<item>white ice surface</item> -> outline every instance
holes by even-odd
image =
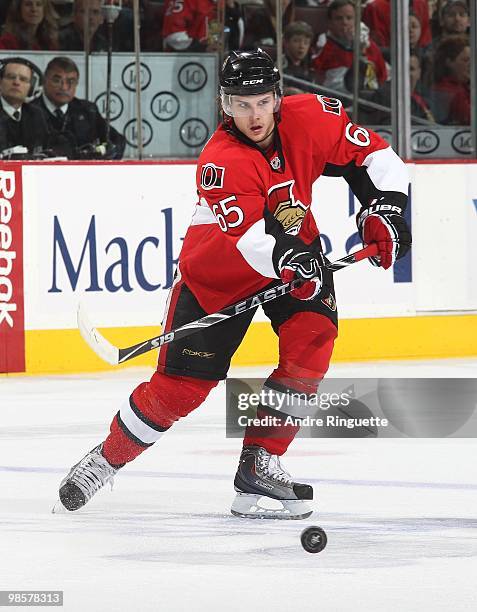
[[[179,611],[203,612],[256,610],[260,612],[340,611],[451,612],[477,610],[477,441],[473,439],[297,439],[287,454],[285,465],[297,479],[315,485],[314,515],[305,521],[249,521],[229,515],[240,440],[224,438],[223,387],[215,390],[206,403],[118,474],[112,494],[107,487],[78,513],[51,515],[59,482],[70,466],[106,436],[112,415],[135,385],[150,375],[146,370],[131,370],[112,373],[76,376],[0,378],[0,590],[64,590],[64,611]],[[333,367],[331,375],[392,376],[477,377],[477,360],[342,365]],[[316,523],[326,528],[329,546],[316,556],[303,551],[298,538],[303,528]],[[246,375],[262,375],[263,370],[247,370]]]

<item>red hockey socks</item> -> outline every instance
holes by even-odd
[[[281,423],[247,427],[244,440],[244,446],[251,445],[263,446],[270,454],[283,455],[299,430],[299,425],[285,423],[286,414],[295,417],[304,417],[316,410],[307,406],[306,397],[317,392],[319,384],[328,369],[337,330],[333,323],[326,317],[320,314],[309,312],[296,314],[279,327],[280,364],[265,383],[264,388],[268,394],[269,401],[263,401],[263,409],[257,409],[257,417],[266,423],[263,419],[269,416],[281,417]],[[296,401],[288,399],[296,396],[302,398]]]
[[[110,432],[103,446],[103,454],[109,463],[116,466],[133,460],[146,449],[156,442],[162,435],[178,419],[185,416],[203,403],[211,389],[216,386],[218,382],[192,378],[167,375],[156,371],[150,381],[140,384],[133,392],[130,398],[121,408],[111,423]]]

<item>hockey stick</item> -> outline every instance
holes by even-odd
[[[149,351],[194,333],[200,329],[204,329],[244,312],[250,309],[288,293],[302,283],[298,280],[276,285],[235,304],[228,306],[214,314],[210,314],[161,335],[156,336],[134,345],[123,348],[118,348],[105,339],[102,335],[91,323],[83,305],[79,304],[77,315],[78,327],[83,338],[93,351],[105,361],[113,365],[118,365]],[[378,251],[376,244],[372,244],[333,263],[328,264],[327,268],[334,272],[369,257],[377,255]]]

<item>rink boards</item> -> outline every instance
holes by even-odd
[[[85,304],[96,326],[114,343],[123,347],[157,334],[181,245],[192,215],[196,199],[194,163],[173,162],[81,162],[0,162],[0,372],[76,372],[110,368],[84,345],[76,328],[76,310],[80,299]],[[414,242],[412,253],[387,272],[363,262],[334,275],[341,322],[334,360],[351,360],[444,357],[477,355],[477,245],[477,163],[409,164],[412,184],[409,212]],[[324,250],[330,260],[340,258],[360,245],[354,220],[358,205],[344,180],[321,177],[314,186],[312,209],[321,231]],[[277,342],[262,312],[258,313],[235,358],[236,365],[272,364],[277,354]],[[155,352],[128,363],[132,365],[154,365]]]

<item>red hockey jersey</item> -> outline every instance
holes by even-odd
[[[391,7],[390,0],[370,0],[363,9],[363,20],[370,29],[371,36],[380,47],[390,48],[390,35]],[[417,45],[420,47],[427,47],[432,41],[432,36],[429,17],[429,9],[427,0],[413,0],[409,7],[417,16],[421,25],[421,35]]]
[[[332,38],[328,37],[327,42],[314,60],[313,65],[314,69],[324,80],[326,86],[335,88],[341,90],[345,89],[344,81],[346,72],[353,66],[353,49],[347,49]],[[365,75],[365,85],[367,89],[377,89],[387,80],[387,68],[382,54],[378,46],[371,39],[365,51],[365,55],[370,67],[373,67],[372,74]]]
[[[193,42],[202,44],[205,48],[209,34],[209,27],[211,22],[217,22],[217,2],[214,0],[166,0],[165,7],[162,33],[164,49],[181,51],[189,48]]]
[[[178,273],[192,291],[205,311],[214,312],[260,290],[278,276],[272,257],[276,239],[267,229],[267,219],[271,214],[281,225],[280,231],[297,236],[309,245],[319,234],[311,211],[312,185],[320,175],[343,176],[363,204],[390,191],[395,202],[406,205],[408,189],[407,167],[381,137],[351,122],[339,100],[312,94],[284,97],[275,148],[264,154],[257,146],[248,143],[222,125],[216,130],[199,157],[196,177],[199,200],[185,238],[179,261]]]

